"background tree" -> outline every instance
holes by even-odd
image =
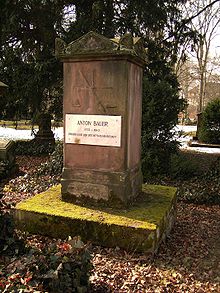
[[[1,31],[0,78],[9,83],[10,87],[8,92],[5,106],[10,117],[16,114],[20,116],[24,114],[21,109],[25,110],[27,115],[33,116],[39,111],[50,111],[50,103],[53,99],[60,76],[61,70],[60,63],[55,60],[54,53],[54,43],[56,36],[63,32],[62,23],[63,15],[62,13],[64,4],[63,1],[43,1],[39,0],[21,1],[5,1],[2,2]],[[15,107],[11,107],[12,103],[18,105]],[[13,113],[12,108],[15,108],[15,113]]]
[[[1,33],[2,51],[0,67],[0,78],[10,85],[10,92],[7,99],[7,106],[14,101],[20,105],[15,110],[22,109],[25,104],[26,114],[32,116],[39,111],[54,111],[53,103],[60,100],[58,91],[61,72],[61,65],[54,57],[54,41],[56,36],[60,36],[67,42],[72,41],[91,30],[101,33],[108,37],[112,37],[129,32],[134,36],[142,36],[147,52],[148,61],[145,70],[143,104],[143,162],[147,163],[147,152],[150,153],[154,148],[154,154],[168,159],[167,153],[163,155],[163,150],[174,149],[169,143],[174,134],[171,130],[177,121],[177,115],[184,105],[183,99],[178,96],[178,83],[174,71],[174,65],[177,59],[178,50],[185,41],[191,39],[193,34],[182,20],[182,12],[179,6],[186,0],[158,0],[154,1],[124,0],[83,0],[77,1],[51,0],[47,1],[41,0],[32,0],[26,1],[22,0],[12,1],[4,0],[2,8]],[[164,168],[169,164],[167,160],[160,165]],[[155,145],[159,145],[159,152],[155,151]],[[155,162],[160,159],[155,156]],[[8,110],[13,111],[9,105]],[[8,22],[2,21],[7,18]]]
[[[216,35],[219,27],[220,21],[219,15],[220,11],[220,1],[204,0],[200,0],[190,1],[192,0],[186,2],[185,9],[187,15],[197,15],[196,17],[191,19],[189,23],[190,23],[192,29],[196,30],[198,33],[198,37],[197,41],[194,45],[194,49],[196,54],[196,58],[198,63],[198,69],[200,78],[198,111],[202,112],[204,104],[206,88],[207,77],[207,73],[211,43],[213,39]],[[204,11],[201,13],[199,12]]]
[[[220,98],[218,98],[208,103],[208,104],[204,110],[203,115],[201,128],[199,131],[199,139],[203,142],[209,143],[220,144]]]

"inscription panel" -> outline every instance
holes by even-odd
[[[65,125],[65,143],[78,144],[94,145],[103,146],[110,146],[121,147],[121,116],[94,115],[66,114]]]

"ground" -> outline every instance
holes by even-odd
[[[190,204],[179,201],[177,205],[177,218],[176,223],[171,233],[166,242],[161,245],[157,255],[150,259],[143,254],[123,251],[117,247],[113,249],[90,245],[90,250],[92,254],[92,262],[94,266],[90,279],[91,285],[90,292],[220,292],[220,240],[219,236],[220,226],[220,205],[200,205]],[[50,176],[33,176],[40,163],[47,161],[48,157],[23,157],[21,156],[16,158],[19,165],[20,173],[10,180],[6,180],[1,183],[2,190],[1,192],[6,203],[14,203],[29,197],[38,192],[59,181],[59,178],[53,178]],[[15,274],[16,268],[19,264],[27,267],[27,273],[30,266],[25,258],[13,256],[6,259],[0,259],[0,284],[2,279],[7,277],[12,282]],[[51,245],[49,243],[59,243],[60,240],[47,238],[37,235],[30,235],[25,239],[29,245],[40,248]],[[28,292],[41,292],[41,283],[34,288],[30,286]],[[203,157],[205,164],[211,162]],[[201,163],[201,156],[199,159]]]

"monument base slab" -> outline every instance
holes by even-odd
[[[142,195],[139,201],[132,207],[125,209],[100,208],[94,207],[85,207],[61,201],[61,187],[58,185],[43,193],[39,194],[32,198],[18,204],[13,211],[16,227],[22,230],[53,237],[64,238],[71,236],[81,236],[83,241],[92,241],[92,243],[108,247],[119,247],[131,251],[143,252],[152,254],[156,252],[160,243],[170,231],[174,223],[176,212],[176,188],[172,187],[151,185],[143,185]]]
[[[122,172],[114,172],[99,170],[73,169],[64,168],[63,173],[63,178],[61,182],[61,188],[62,200],[65,201],[83,205],[83,203],[101,206],[106,205],[109,207],[125,207],[132,203],[141,192],[142,180],[142,175],[140,167],[138,167],[133,169]]]

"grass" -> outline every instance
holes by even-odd
[[[32,128],[31,121],[29,120],[21,120],[17,121],[17,128],[16,125],[16,121],[4,120],[0,120],[0,124],[2,127],[13,128],[19,130],[31,130]],[[38,126],[36,125],[34,125],[34,129],[38,128]]]
[[[21,120],[17,121],[17,128],[16,125],[16,121],[6,120],[0,120],[0,126],[9,128],[13,128],[19,130],[31,130],[32,128],[31,120]],[[62,122],[52,121],[52,127],[61,127],[63,126]],[[38,125],[36,124],[34,124],[34,129],[38,129]]]

